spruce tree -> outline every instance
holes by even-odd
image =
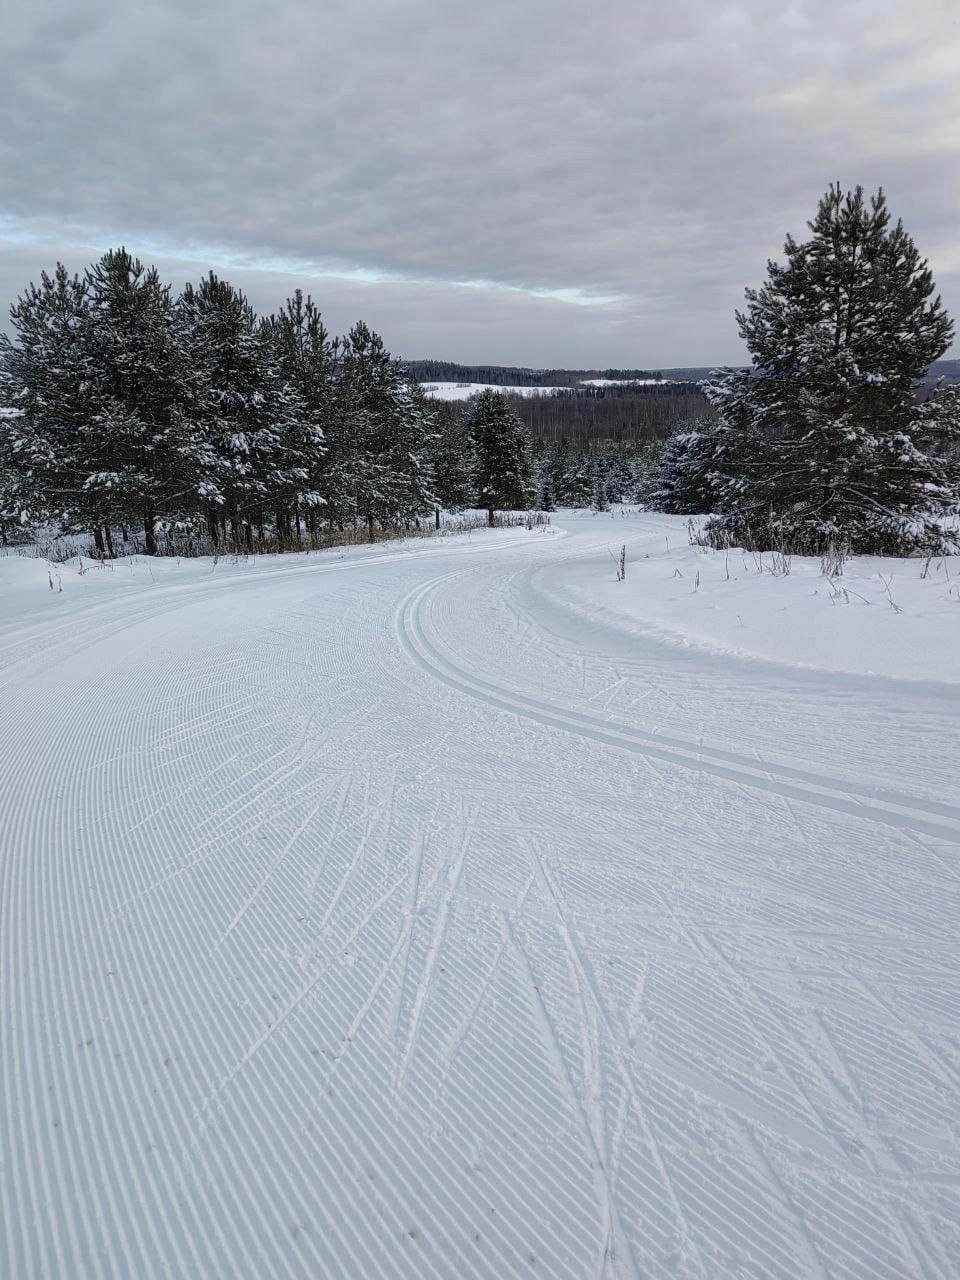
[[[541,453],[537,460],[537,500],[540,510],[550,513],[556,510],[556,488],[555,484],[556,462],[556,452],[552,446],[547,446]]]
[[[570,464],[570,452],[568,443],[565,437],[561,436],[552,445],[549,452],[549,479],[554,501],[559,507],[574,505],[571,501],[567,484],[567,480]]]
[[[923,403],[918,402],[919,379],[948,348],[954,328],[934,290],[932,274],[900,222],[892,225],[882,190],[867,201],[861,187],[844,195],[836,184],[823,196],[806,242],[787,237],[784,264],[769,262],[767,284],[746,293],[747,308],[736,318],[754,363],[751,371],[727,371],[707,388],[723,429],[718,436],[728,478],[719,497],[724,532],[760,546],[774,542],[808,552],[838,541],[862,552],[894,552],[939,545],[944,539],[936,517],[958,510],[958,486],[949,446],[960,437],[960,412],[956,392],[938,389]]]
[[[607,497],[610,502],[621,503],[627,500],[633,484],[633,473],[631,465],[631,449],[622,443],[615,451],[607,454],[606,461],[606,489]]]
[[[578,508],[589,507],[594,499],[594,479],[591,456],[588,452],[577,452],[568,455],[568,463],[562,482],[564,496],[563,504]]]
[[[740,432],[722,422],[695,422],[687,429],[677,432],[662,444],[648,500],[655,509],[674,514],[712,514],[722,509],[725,503],[736,507],[743,486],[750,483],[750,477],[769,464],[769,455],[756,435]]]
[[[601,449],[594,449],[591,455],[589,465],[591,492],[591,503],[595,512],[600,513],[609,511],[609,502],[607,486],[607,460]]]
[[[467,427],[475,449],[477,461],[476,480],[478,500],[488,513],[488,523],[493,526],[497,509],[528,509],[535,497],[531,448],[523,422],[510,406],[505,396],[488,388],[470,402],[466,414]]]

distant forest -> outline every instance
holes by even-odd
[[[625,379],[661,379],[669,375],[660,370],[622,369],[611,368],[600,370],[542,369],[493,365],[464,365],[453,362],[423,359],[404,362],[407,369],[421,382],[473,382],[499,386],[553,386],[574,387],[588,378]],[[710,371],[703,370],[704,377]]]
[[[690,420],[712,419],[712,411],[696,379],[674,380],[669,374],[676,372],[708,374],[709,370],[658,371],[635,369],[571,370],[540,370],[502,366],[466,366],[448,362],[423,360],[406,362],[405,366],[421,383],[440,382],[484,383],[505,388],[543,386],[558,387],[555,393],[539,395],[506,394],[513,410],[525,424],[535,445],[565,440],[575,447],[603,444],[644,444],[663,439]],[[637,379],[620,385],[594,386],[582,385],[587,378]],[[442,402],[441,414],[454,415],[456,411],[450,402]],[[661,382],[645,381],[663,378]]]
[[[662,379],[673,382],[698,382],[707,379],[714,371],[714,366],[690,366],[662,369],[543,369],[495,365],[465,365],[454,362],[426,359],[403,361],[404,366],[421,382],[439,382],[484,383],[496,386],[546,386],[577,387],[587,379]],[[925,381],[933,382],[941,378],[950,383],[960,383],[960,359],[939,360],[931,366]]]
[[[706,367],[686,367],[660,370],[642,369],[541,369],[493,365],[468,365],[436,360],[405,361],[403,366],[421,382],[483,383],[501,387],[558,387],[557,393],[540,396],[508,395],[511,407],[526,425],[535,446],[567,441],[576,449],[607,444],[620,446],[643,445],[662,440],[692,421],[712,421],[715,415],[700,385],[714,370]],[[922,399],[938,380],[960,384],[960,360],[941,360],[932,365],[919,390]],[[637,379],[633,385],[585,386],[586,379]],[[441,401],[440,416],[456,416],[457,406]],[[643,383],[647,380],[662,379],[660,383]]]
[[[511,406],[526,425],[534,442],[566,440],[575,445],[606,441],[618,443],[645,443],[663,439],[689,420],[712,419],[713,412],[698,383],[665,383],[660,385],[629,384],[604,387],[583,387],[540,396],[509,396]]]

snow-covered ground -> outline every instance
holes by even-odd
[[[592,386],[646,385],[665,385],[673,380],[669,379],[655,378],[632,378],[622,379],[595,378],[582,380],[581,385]]]
[[[443,382],[423,383],[423,389],[426,394],[436,399],[453,401],[458,400],[465,400],[485,390],[493,390],[500,393],[524,396],[533,396],[552,395],[569,388],[554,386],[517,386],[477,383]]]
[[[608,515],[611,548],[603,570],[586,561],[572,567],[557,588],[569,604],[580,603],[593,617],[599,609],[619,626],[684,645],[838,671],[924,680],[960,681],[960,557],[937,557],[927,560],[866,557],[850,557],[840,567],[824,565],[819,558],[787,557],[690,546],[686,521],[621,508]],[[663,527],[662,537],[635,542],[633,525],[648,530],[655,518]],[[616,563],[622,546],[628,546],[625,580],[616,581]]]
[[[433,398],[445,400],[465,400],[485,390],[492,390],[506,394],[525,396],[555,395],[559,392],[577,389],[574,387],[549,385],[541,386],[525,386],[478,383],[448,382],[431,382],[423,384],[423,390]],[[626,385],[664,385],[671,380],[657,379],[614,379],[597,378],[583,380],[577,385],[595,387]]]
[[[794,561],[786,578],[688,547],[683,520],[621,513],[555,516],[554,527],[269,561],[137,562],[83,572],[10,557],[0,560],[0,976],[0,1276],[950,1277],[960,1256],[960,714],[958,565],[848,563],[839,599],[815,565]],[[627,580],[615,582],[615,555],[626,544]]]

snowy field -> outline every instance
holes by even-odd
[[[583,379],[581,385],[593,386],[648,385],[666,385],[674,380],[670,379],[654,378],[631,378],[623,379],[593,378],[591,379]]]
[[[505,394],[525,396],[533,396],[554,395],[569,388],[554,386],[516,386],[480,383],[444,382],[432,382],[422,384],[424,392],[435,399],[452,401],[465,400],[486,390],[491,390]]]
[[[808,560],[776,575],[750,558],[689,548],[681,519],[622,513],[554,516],[554,527],[255,561],[122,562],[107,568],[0,557],[0,941],[3,947],[0,1016],[0,1274],[4,1277],[765,1277],[957,1277],[960,1239],[960,563],[850,561],[832,583]],[[614,576],[625,543],[627,580]]]
[[[554,385],[532,386],[506,385],[481,383],[447,382],[424,382],[423,389],[426,394],[436,399],[454,401],[467,399],[485,390],[492,390],[499,393],[524,396],[535,396],[554,395],[560,392],[576,390],[576,386],[558,386]],[[666,385],[671,380],[657,379],[614,379],[597,378],[583,380],[577,385],[595,387],[630,385]]]

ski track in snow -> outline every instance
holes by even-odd
[[[633,1277],[952,1277],[960,1257],[960,715],[960,688],[852,678],[678,648],[587,615],[562,589],[570,565],[610,571],[610,521],[578,519],[562,539],[531,533],[501,540],[157,588],[0,630],[0,1227],[0,1275],[14,1277]],[[653,515],[616,534],[634,552],[663,545],[665,524]]]

